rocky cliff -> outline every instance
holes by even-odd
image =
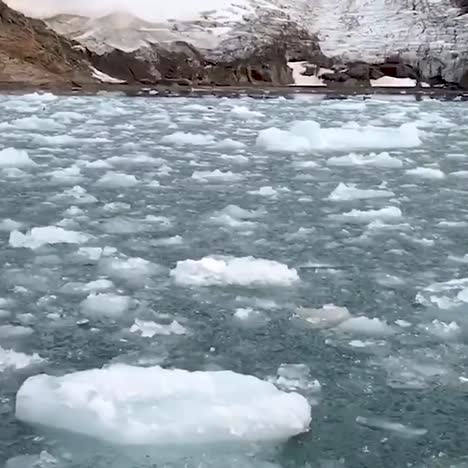
[[[82,51],[82,47],[59,35],[47,27],[42,20],[28,18],[7,6],[4,2],[0,0],[0,82],[22,82],[34,85],[49,84],[73,84],[73,82],[88,83],[94,82],[86,56]]]

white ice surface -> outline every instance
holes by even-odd
[[[368,155],[364,155],[352,153],[344,156],[340,156],[332,157],[327,160],[327,165],[332,166],[366,166],[391,169],[394,168],[400,168],[403,166],[403,162],[399,159],[390,155],[390,154],[386,152],[380,153],[372,153]]]
[[[356,123],[351,123],[341,127],[330,127],[324,128],[318,123],[314,121],[296,121],[291,124],[289,131],[273,127],[260,131],[256,141],[257,146],[271,152],[302,153],[310,152],[314,150],[334,150],[367,149],[411,148],[421,145],[418,129],[414,124],[408,123],[403,124],[399,127],[388,127],[362,126]]]
[[[334,201],[347,201],[367,199],[378,198],[386,198],[394,196],[393,192],[385,190],[367,189],[358,189],[355,185],[351,184],[340,183],[331,193],[328,198],[329,200]]]
[[[52,245],[57,244],[79,244],[87,241],[89,237],[84,234],[79,232],[66,230],[60,227],[52,226],[48,226],[46,227],[39,227],[33,228],[25,234],[15,230],[10,233],[9,244],[15,248],[25,248],[36,249],[48,244]]]
[[[371,336],[387,336],[395,333],[394,329],[385,321],[375,318],[370,318],[363,316],[358,317],[353,317],[339,324],[338,329],[341,331],[353,334],[359,334]]]
[[[205,257],[199,260],[187,260],[178,262],[176,268],[171,271],[171,275],[174,279],[176,283],[183,285],[204,286],[223,286],[228,285],[251,286],[290,286],[300,280],[296,270],[276,261],[246,257],[239,258],[218,256],[220,257]]]
[[[80,305],[81,312],[85,315],[95,318],[107,318],[116,319],[124,315],[129,308],[132,302],[130,297],[108,293],[91,293]]]
[[[336,326],[345,321],[351,318],[351,314],[347,308],[334,305],[335,304],[327,304],[320,308],[298,308],[296,311],[295,316],[306,321],[307,323],[315,328],[328,328]]]
[[[38,364],[44,361],[38,354],[29,355],[11,350],[12,349],[5,349],[0,346],[0,372],[10,369],[20,369],[28,367],[35,364]]]
[[[187,333],[187,329],[178,322],[174,320],[169,324],[166,325],[157,323],[153,321],[147,321],[136,319],[134,323],[130,328],[130,332],[135,333],[139,333],[142,337],[147,338],[151,338],[157,335],[183,335]]]
[[[28,153],[24,150],[20,150],[13,148],[7,148],[0,151],[0,168],[22,168],[27,167],[36,166],[36,163],[29,157]]]
[[[160,367],[144,368],[118,364],[106,368],[78,372],[59,377],[40,375],[28,378],[18,391],[16,402],[16,416],[20,421],[52,427],[63,431],[81,434],[117,445],[136,446],[182,446],[202,444],[234,442],[272,441],[282,440],[307,431],[310,423],[310,407],[305,398],[297,394],[280,392],[274,385],[251,376],[237,374],[229,371],[211,372],[190,372],[183,370],[167,370]]]

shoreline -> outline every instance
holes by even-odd
[[[50,92],[57,95],[77,95],[92,96],[104,93],[121,93],[131,97],[204,97],[208,96],[237,98],[241,97],[264,98],[275,98],[280,97],[291,98],[297,95],[314,95],[320,97],[334,99],[344,99],[355,96],[365,97],[370,96],[386,96],[414,97],[416,101],[426,97],[443,100],[459,100],[464,101],[468,100],[468,90],[453,90],[441,88],[422,88],[414,87],[410,88],[392,87],[355,87],[351,88],[307,86],[245,86],[241,87],[233,86],[215,86],[151,85],[106,84],[106,83],[80,86],[54,85],[32,85],[28,83],[0,83],[0,94],[21,94],[35,92]]]

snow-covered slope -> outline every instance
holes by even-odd
[[[49,24],[59,32],[82,42],[95,50],[102,51],[114,47],[126,50],[134,50],[148,43],[180,40],[188,42],[201,49],[241,50],[253,41],[260,41],[282,30],[286,22],[293,22],[318,35],[323,52],[330,57],[340,57],[347,60],[381,61],[390,56],[399,55],[407,62],[419,68],[425,78],[439,75],[448,81],[459,82],[464,75],[468,61],[468,15],[462,15],[454,0],[206,0],[195,2],[188,0],[174,0],[167,2],[144,0],[129,0],[94,2],[87,0],[65,2],[58,0],[9,0],[9,4],[31,14],[49,16]],[[80,14],[85,16],[51,16],[63,13]],[[115,13],[117,9],[131,14]]]

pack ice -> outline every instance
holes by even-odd
[[[115,364],[105,368],[77,372],[58,377],[46,375],[38,375],[28,378],[17,392],[16,415],[19,420],[73,433],[80,434],[113,444],[131,446],[161,446],[210,444],[236,442],[279,441],[307,431],[311,420],[311,407],[304,397],[296,393],[285,393],[270,383],[257,378],[228,371],[204,372],[191,372],[177,369],[169,370],[157,366],[145,368],[119,364]]]

